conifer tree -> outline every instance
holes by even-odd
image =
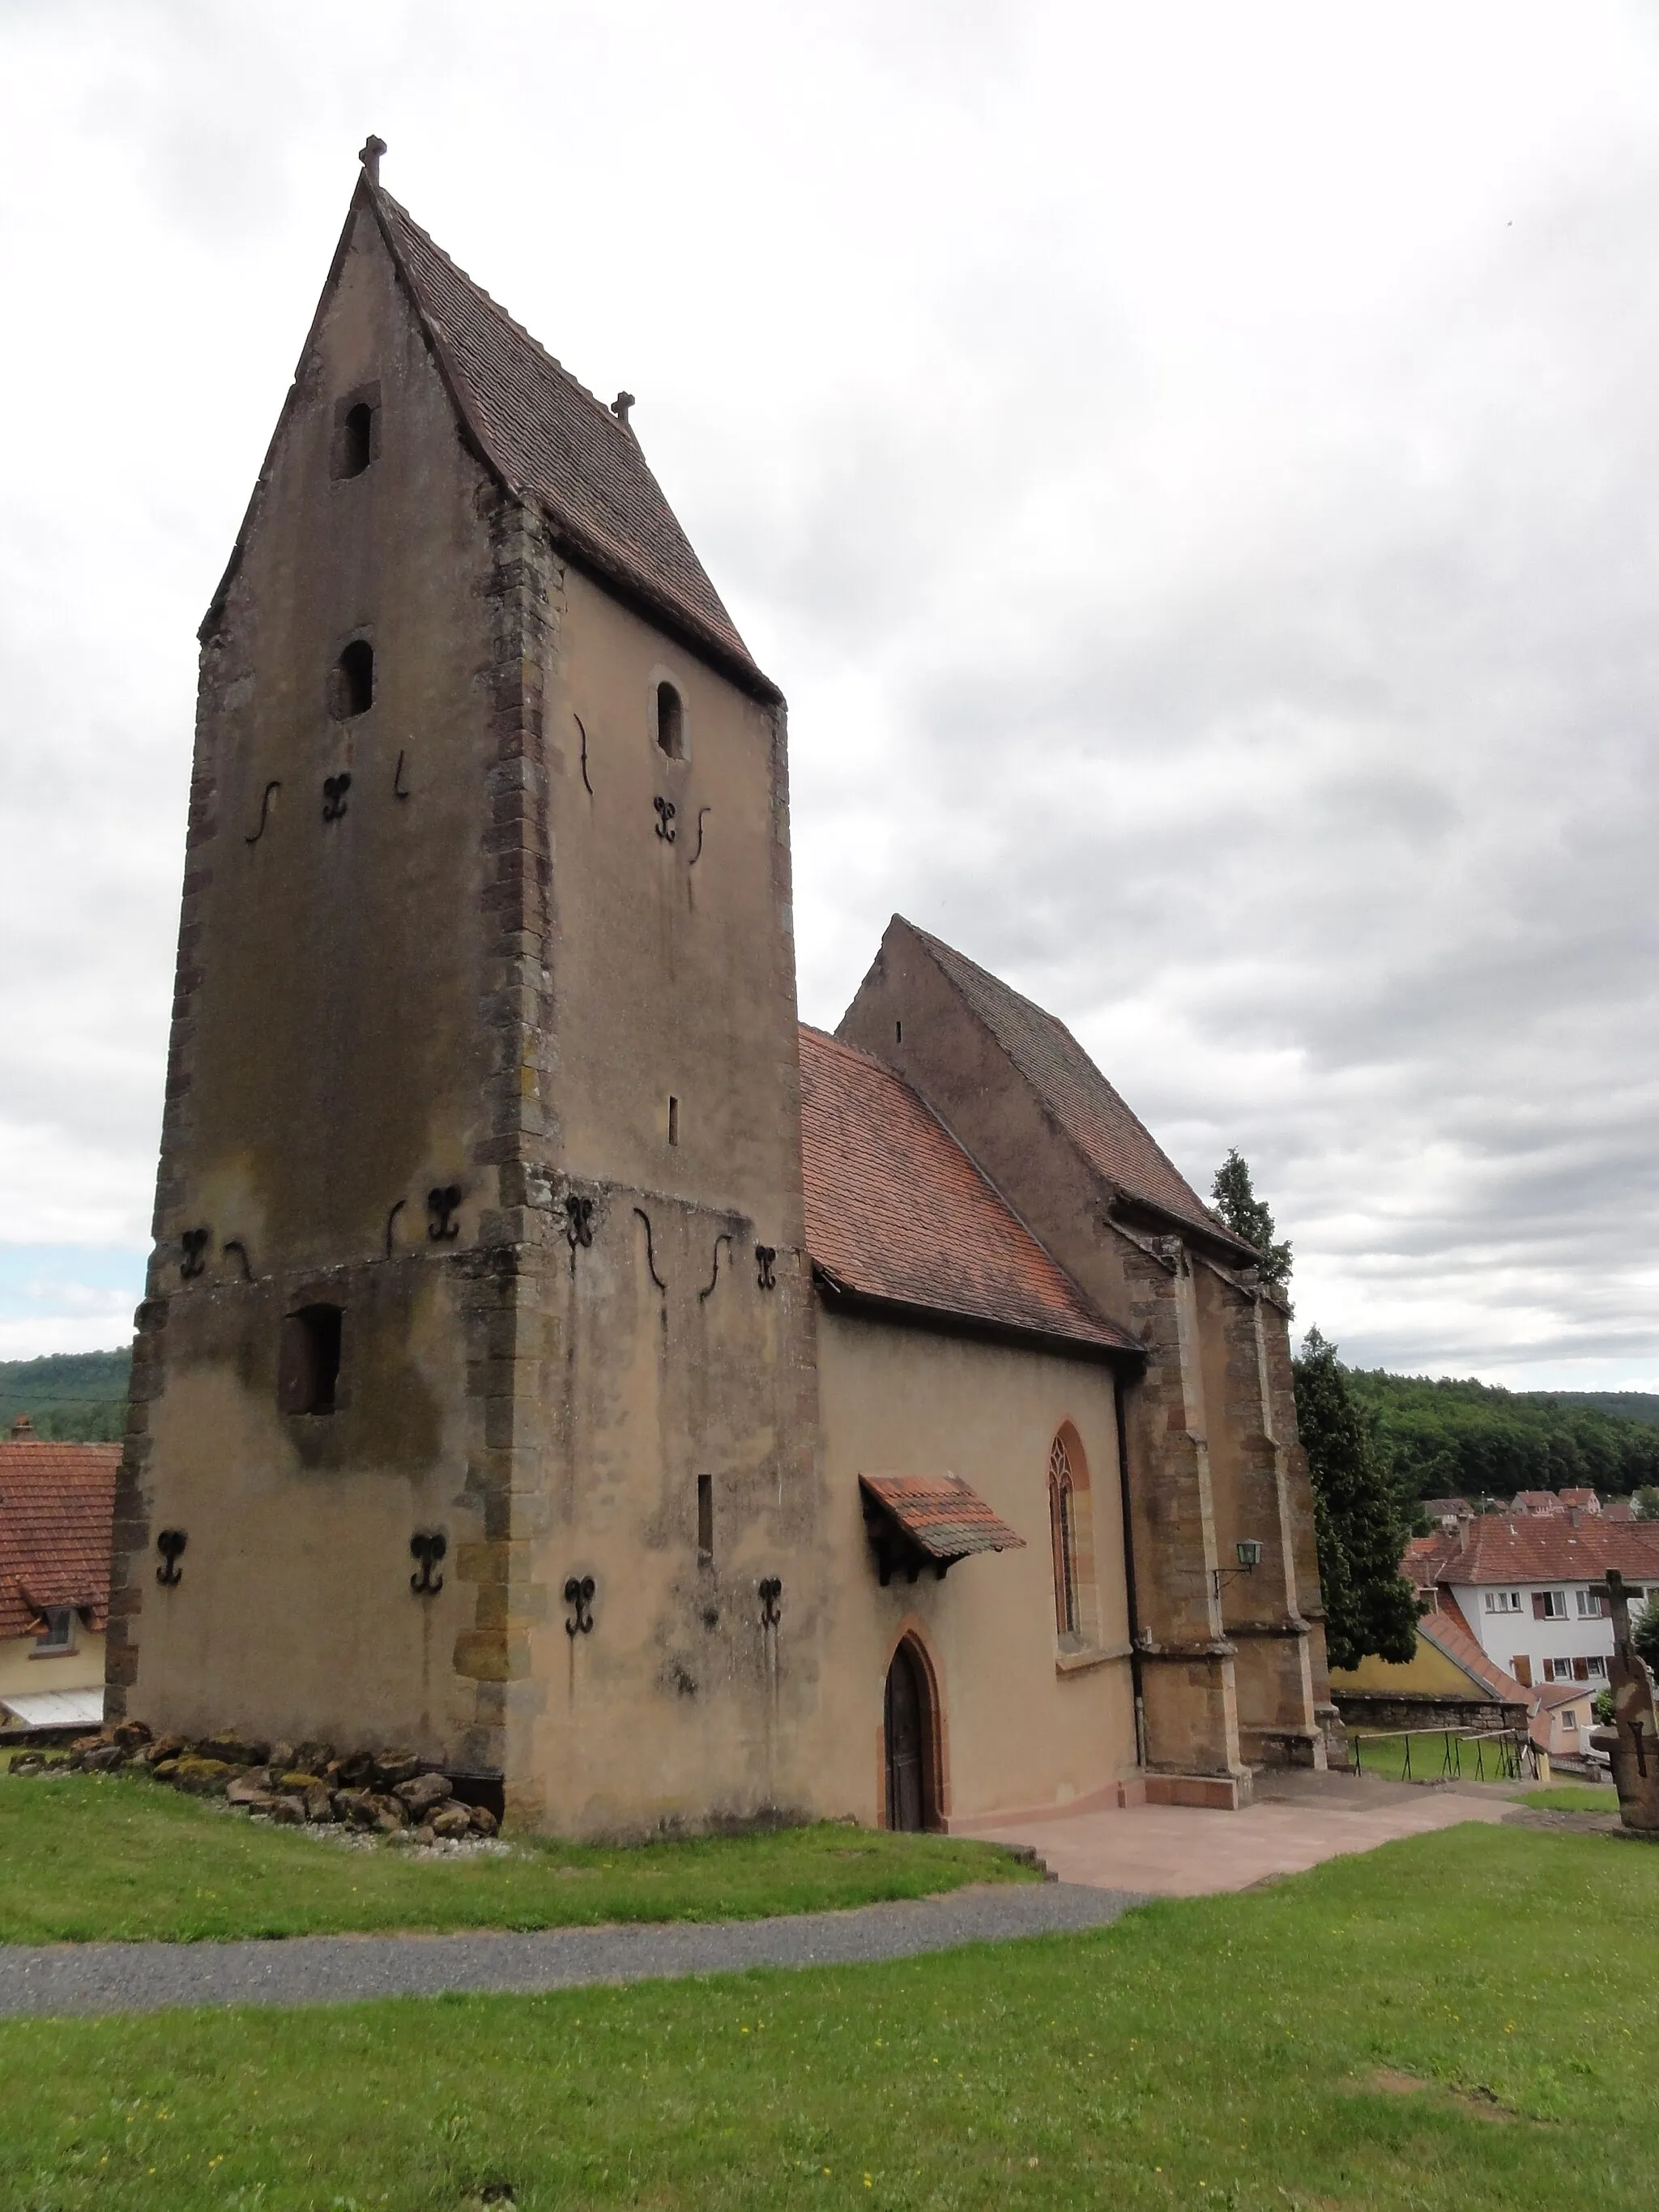
[[[1399,1568],[1412,1528],[1412,1510],[1402,1497],[1371,1414],[1354,1397],[1334,1346],[1311,1328],[1293,1366],[1298,1430],[1308,1457],[1314,1500],[1318,1561],[1325,1605],[1328,1654],[1332,1668],[1351,1669],[1367,1654],[1402,1663],[1414,1656],[1418,1600]]]
[[[1273,1216],[1266,1203],[1255,1196],[1247,1164],[1235,1147],[1217,1171],[1212,1184],[1212,1200],[1225,1225],[1257,1251],[1263,1282],[1281,1292],[1287,1287],[1291,1270],[1292,1249],[1290,1242],[1278,1240]]]

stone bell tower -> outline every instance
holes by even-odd
[[[504,1785],[508,1811],[564,1832],[621,1832],[807,1805],[818,1617],[815,1370],[803,1233],[784,705],[744,645],[641,456],[625,395],[602,405],[446,257],[380,185],[375,139],[230,563],[202,625],[199,702],[155,1235],[119,1493],[110,1650],[111,1710],[190,1732],[226,1726],[349,1746],[393,1741]]]

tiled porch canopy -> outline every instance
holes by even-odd
[[[895,1572],[903,1572],[913,1583],[925,1567],[931,1567],[941,1580],[954,1562],[977,1553],[1024,1548],[1024,1540],[1000,1518],[966,1482],[949,1473],[932,1475],[886,1474],[860,1476],[863,1517],[876,1553],[881,1584],[887,1586]]]

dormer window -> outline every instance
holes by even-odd
[[[374,665],[373,648],[366,641],[358,639],[347,645],[340,655],[334,672],[332,688],[332,711],[336,720],[351,719],[368,711],[374,702]]]
[[[75,1649],[75,1609],[68,1605],[45,1606],[40,1610],[43,1626],[34,1642],[33,1656],[46,1656],[73,1652]]]
[[[680,696],[673,684],[665,681],[658,684],[656,694],[656,742],[666,757],[677,760],[684,758],[684,708]]]

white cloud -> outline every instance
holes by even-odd
[[[0,12],[0,228],[25,337],[0,363],[9,438],[0,456],[1,1176],[13,1239],[143,1245],[150,1207],[199,614],[224,559],[330,255],[364,131],[388,138],[387,181],[459,258],[597,390],[634,389],[646,446],[742,629],[790,694],[803,1011],[833,1023],[895,908],[952,939],[1065,1016],[1198,1182],[1237,1141],[1297,1246],[1299,1308],[1357,1358],[1520,1378],[1659,1381],[1654,1268],[1656,689],[1659,159],[1652,18],[1636,6],[1322,7],[707,6],[299,5],[68,5]]]

